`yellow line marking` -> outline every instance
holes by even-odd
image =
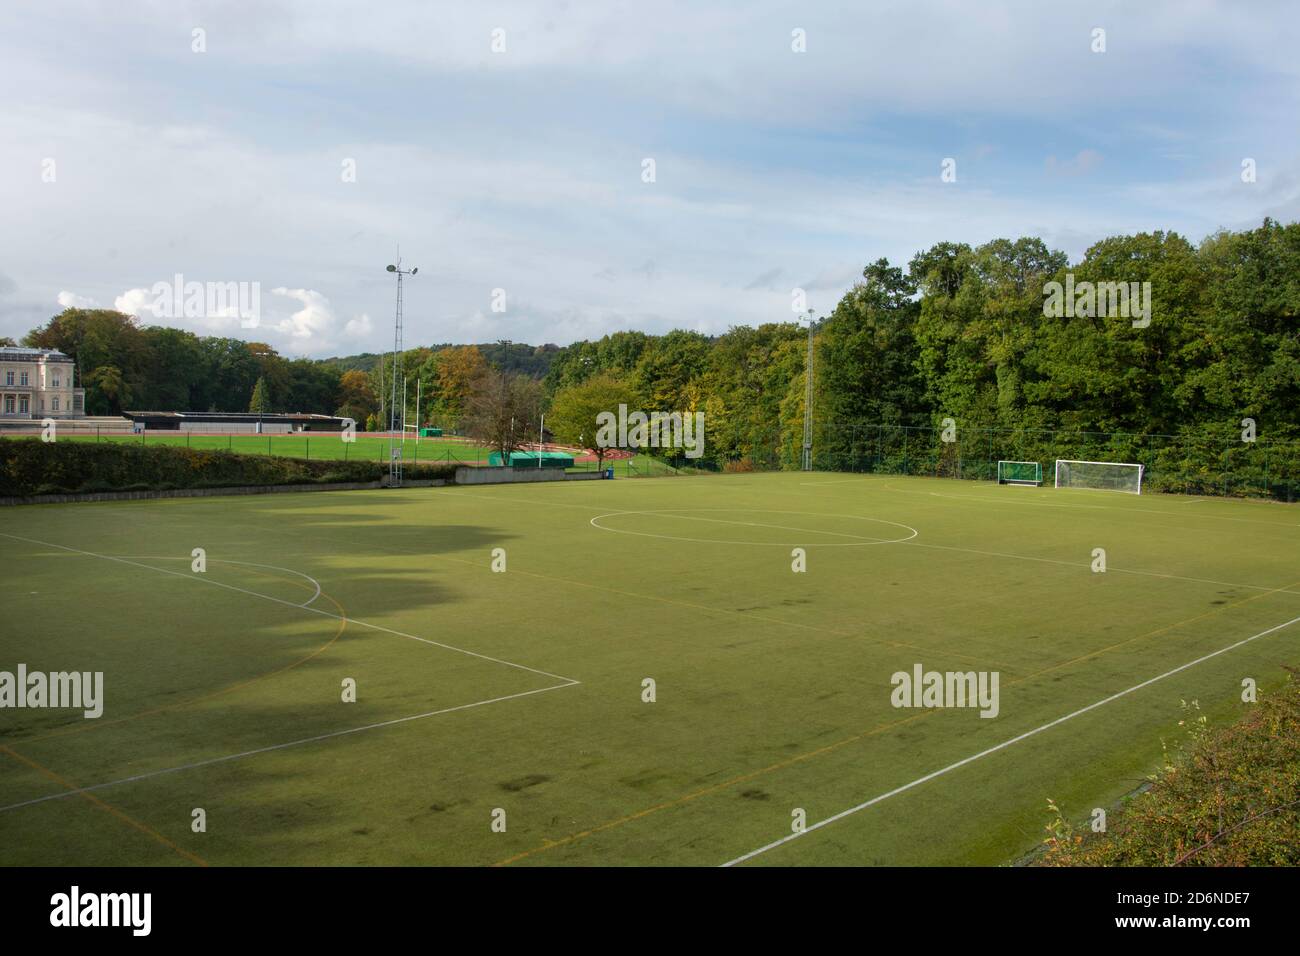
[[[55,781],[68,790],[76,791],[89,802],[167,847],[182,857],[200,866],[208,867],[207,861],[181,847],[157,831],[133,818],[119,809],[107,803],[93,794],[85,792],[66,779],[35,761],[18,753],[6,745],[0,745],[0,751],[19,762]]]
[[[498,862],[493,866],[505,866],[546,850],[578,841],[586,837],[632,822],[659,811],[677,806],[827,753],[892,728],[934,714],[934,710],[926,710],[903,719],[880,725],[858,734],[694,792],[644,809],[635,813],[556,840],[546,838],[541,845]],[[1058,669],[1101,655],[1128,644],[1160,634],[1223,612],[1275,592],[1250,596],[1241,600],[1147,632],[1079,657],[1074,658],[1007,682],[1008,686],[1024,682]],[[1279,593],[1287,588],[1300,586],[1299,582],[1276,589]]]

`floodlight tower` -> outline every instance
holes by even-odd
[[[802,471],[812,471],[813,410],[814,390],[814,328],[816,323],[814,310],[808,309],[807,316],[808,338],[806,364],[806,389],[804,415],[802,460]]]
[[[400,487],[402,482],[402,445],[393,438],[395,428],[401,428],[404,438],[404,407],[399,414],[398,405],[397,371],[403,347],[403,277],[408,275],[413,276],[418,272],[418,267],[407,270],[401,269],[400,249],[397,263],[388,265],[387,271],[396,275],[397,283],[395,325],[388,428],[389,440],[390,487]]]

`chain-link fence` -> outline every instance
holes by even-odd
[[[1243,440],[1224,436],[1147,434],[1061,429],[1009,429],[927,426],[821,424],[815,431],[813,457],[815,470],[933,476],[996,481],[998,460],[1040,463],[1045,481],[1050,481],[1056,459],[1136,463],[1144,466],[1144,488],[1153,491],[1213,495],[1272,497],[1291,502],[1300,496],[1300,441]]]

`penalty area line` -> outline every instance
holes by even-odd
[[[174,766],[88,786],[68,790],[0,807],[2,813],[55,800],[89,794],[104,789],[142,781],[161,776],[205,767],[295,747],[470,709],[578,685],[579,681],[566,679],[567,682],[484,700],[440,709],[318,735]]]
[[[1204,662],[1300,622],[1300,615],[1289,620],[1193,660],[1000,743],[854,806],[808,826],[801,832],[790,834],[726,862],[721,867],[735,866],[886,800],[1050,729]]]

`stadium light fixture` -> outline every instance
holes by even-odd
[[[405,375],[401,395],[402,407],[399,415],[397,404],[399,400],[397,377],[403,346],[403,290],[402,281],[404,276],[414,276],[419,269],[402,270],[399,248],[397,264],[388,264],[386,271],[396,275],[397,283],[396,308],[390,396],[388,429],[389,435],[389,487],[399,487],[402,482],[402,462],[401,457],[405,434]],[[399,426],[401,430],[400,442],[394,439],[394,431]]]

